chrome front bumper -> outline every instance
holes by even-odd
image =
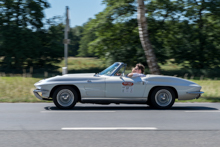
[[[48,90],[39,89],[35,89],[33,92],[36,97],[41,100],[45,100],[44,99],[43,97],[39,95],[39,92],[43,93],[44,92],[48,92]]]
[[[195,92],[188,92],[186,93],[190,94],[199,95],[195,98],[198,99],[201,95],[202,94],[205,92],[199,91]]]

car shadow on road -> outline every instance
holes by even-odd
[[[187,111],[209,111],[218,110],[217,108],[202,106],[173,106],[172,108],[168,109],[155,109],[146,105],[147,106],[143,106],[143,105],[141,106],[75,106],[74,108],[70,109],[67,110],[70,111],[100,111],[98,110],[107,111],[122,111],[126,110],[139,111],[148,111],[152,110],[165,111],[163,110],[170,111],[174,111],[178,110]],[[63,109],[60,109],[54,106],[49,106],[44,108],[44,109],[50,111],[63,111]],[[67,111],[66,109],[65,111]]]
[[[203,111],[207,111],[211,110],[209,111],[218,110],[217,108],[202,106],[175,106],[170,109],[171,110],[186,110],[184,111],[189,110],[194,111],[192,110],[196,111],[194,110],[198,111],[200,110]]]

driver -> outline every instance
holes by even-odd
[[[140,63],[139,63],[135,65],[137,66],[136,67],[132,69],[132,72],[128,74],[128,77],[145,77],[144,73],[143,75],[145,67]]]

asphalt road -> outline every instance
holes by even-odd
[[[110,147],[114,146],[123,147],[131,147],[135,146],[139,147],[144,146],[150,147],[157,146],[191,147],[205,147],[209,146],[216,147],[220,147],[220,103],[176,103],[170,110],[157,110],[149,108],[147,105],[105,105],[81,104],[77,104],[73,110],[60,110],[55,107],[53,103],[0,103],[0,147],[8,146],[21,146],[23,147],[28,146],[55,147],[53,146],[96,147]]]

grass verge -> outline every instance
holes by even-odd
[[[0,77],[0,90],[1,88],[0,95],[0,102],[7,102],[11,103],[16,102],[42,102],[36,98],[33,94],[33,92],[32,92],[35,88],[33,84],[40,80],[41,79],[35,78],[34,78],[16,77]]]

